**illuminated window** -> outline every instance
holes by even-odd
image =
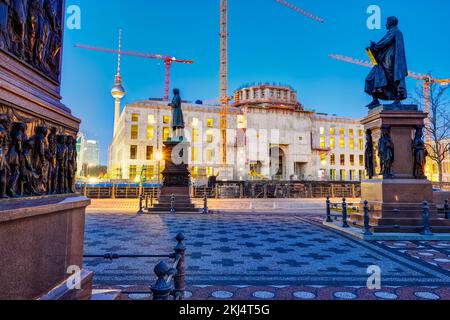
[[[359,164],[360,166],[364,166],[365,164],[364,155],[360,155],[359,158]]]
[[[339,131],[339,135],[341,136],[345,136],[345,129],[344,128],[340,128]]]
[[[359,137],[363,137],[364,135],[364,131],[363,130],[359,130]]]
[[[135,165],[130,165],[129,170],[129,179],[131,180],[135,180],[137,176],[137,166]]]
[[[193,127],[197,127],[199,123],[199,119],[194,117],[193,119],[192,117],[192,125]]]
[[[326,148],[326,143],[325,138],[326,137],[322,136],[320,138],[320,148]]]
[[[347,176],[346,171],[347,170],[340,170],[340,179],[341,181],[345,181],[346,179],[346,174]]]
[[[163,124],[169,124],[170,122],[170,116],[166,115],[164,116],[163,117]]]
[[[349,143],[350,149],[353,150],[355,149],[355,142],[354,138],[350,138]]]
[[[211,162],[213,161],[214,151],[215,150],[209,149],[206,152],[206,161],[210,163]]]
[[[245,129],[247,125],[246,123],[246,119],[245,116],[241,115],[238,115],[237,119],[238,125],[238,129]]]
[[[320,154],[320,159],[321,165],[326,165],[327,161],[326,163],[326,153],[322,152]]]
[[[214,126],[214,119],[210,119],[212,118],[208,119],[207,120],[207,127],[209,128],[213,128]]]
[[[334,136],[336,132],[335,128],[333,126],[332,129],[331,127],[329,131],[330,135]]]
[[[320,127],[320,135],[324,135],[325,133],[325,128],[324,127]]]
[[[199,140],[199,130],[197,129],[193,129],[192,132],[192,141],[193,143],[197,143]]]
[[[353,181],[357,179],[355,179],[356,177],[356,171],[354,170],[350,170],[350,180]]]
[[[139,131],[138,125],[132,125],[131,128],[131,139],[133,140],[137,140],[138,138],[138,129]]]
[[[131,121],[134,122],[138,122],[139,120],[139,114],[134,113],[133,115],[132,113]]]
[[[214,174],[214,168],[212,167],[207,167],[206,169],[206,173],[208,177],[213,176]]]
[[[152,180],[154,179],[155,171],[155,167],[153,166],[145,166],[145,170],[144,172],[146,180]]]
[[[148,123],[150,124],[154,124],[156,123],[155,118],[156,117],[152,114],[151,114],[149,115],[148,116]]]
[[[147,126],[147,139],[149,140],[153,140],[154,138],[154,126]]]
[[[194,162],[198,161],[198,149],[194,147],[193,146],[191,150],[192,154],[192,161]]]
[[[365,171],[363,170],[359,170],[359,180],[363,181],[362,180],[365,178]]]
[[[170,129],[168,127],[164,127],[163,130],[163,140],[166,141],[169,139],[170,135]]]
[[[330,164],[332,165],[336,165],[336,156],[335,154],[331,154],[330,159]]]
[[[131,145],[130,148],[130,159],[132,160],[136,160],[137,158],[137,146],[135,145]]]
[[[146,160],[148,160],[149,161],[154,159],[154,147],[152,146],[147,146],[146,153]]]
[[[345,148],[345,138],[340,138],[339,140],[339,144],[341,149]]]
[[[354,129],[349,129],[349,136],[353,137],[354,135]]]
[[[335,180],[336,180],[337,173],[335,169],[331,169],[330,172],[331,179],[334,181]]]
[[[208,131],[206,137],[207,144],[208,143],[212,143],[213,141],[213,135],[211,131]]]
[[[362,151],[364,151],[364,143],[363,139],[359,139],[359,149]]]
[[[341,166],[345,166],[346,162],[345,159],[345,155],[343,154],[341,155],[340,156],[340,164]]]
[[[334,136],[330,138],[330,148],[334,149],[335,147],[335,137]]]
[[[350,164],[351,166],[355,166],[355,155],[351,154],[353,155],[350,155]]]

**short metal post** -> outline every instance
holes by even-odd
[[[369,236],[374,234],[371,232],[370,221],[369,203],[366,199],[366,201],[364,201],[364,235]]]
[[[342,227],[345,228],[350,228],[350,226],[348,224],[348,215],[346,199],[344,197],[342,204],[342,214],[343,222]]]
[[[140,215],[142,215],[144,213],[143,210],[143,195],[140,195],[139,198],[139,210],[137,214]]]
[[[430,226],[430,210],[429,203],[426,201],[424,201],[423,204],[423,229],[421,233],[422,235],[426,235],[430,236],[434,234],[433,233]]]
[[[204,201],[203,214],[207,214],[209,213],[208,204],[208,197],[206,193],[204,195]]]
[[[176,213],[175,202],[175,197],[173,194],[171,197],[171,206],[170,213]]]
[[[450,209],[449,200],[445,200],[444,209],[445,219],[450,219]]]
[[[331,215],[331,204],[330,197],[327,197],[326,204],[326,222],[328,223],[332,223],[333,221]]]
[[[154,269],[154,273],[158,278],[155,285],[151,286],[151,290],[153,294],[153,300],[169,300],[169,297],[172,290],[172,285],[166,280],[169,275],[170,271],[169,266],[165,262],[161,261]]]
[[[154,189],[152,189],[151,193],[150,204],[153,209],[154,195]]]
[[[149,197],[147,193],[145,196],[145,209],[148,210],[149,210]]]
[[[174,296],[175,300],[184,300],[186,283],[185,278],[185,256],[186,248],[184,244],[185,236],[181,233],[176,236],[177,243],[178,242],[174,249],[175,254],[175,258],[180,257],[179,264],[178,262],[176,275],[174,277]]]

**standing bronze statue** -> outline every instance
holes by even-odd
[[[370,180],[375,176],[374,159],[374,148],[372,135],[372,131],[370,129],[366,130],[366,135],[365,156],[365,163],[366,173]]]
[[[67,163],[68,149],[66,143],[66,135],[57,135],[56,162],[55,172],[56,182],[56,187],[57,193],[62,194],[66,193],[67,189]]]
[[[11,9],[9,27],[9,32],[11,36],[12,45],[10,50],[17,56],[21,59],[25,59],[26,43],[25,45],[27,28],[28,10],[28,0],[11,0]]]
[[[372,110],[380,105],[380,100],[394,101],[393,105],[397,106],[401,105],[401,101],[407,99],[406,79],[408,75],[408,71],[403,34],[398,27],[399,20],[395,17],[388,17],[386,27],[388,30],[387,34],[377,43],[372,41],[368,49],[369,55],[372,55],[375,65],[366,79],[365,92],[373,97],[373,101],[367,107]]]
[[[48,177],[48,171],[47,148],[47,141],[48,127],[40,125],[35,128],[35,134],[32,138],[34,143],[33,156],[33,166],[36,173],[39,177],[39,188],[43,193],[47,193]]]
[[[29,196],[37,196],[41,195],[39,188],[39,176],[38,174],[33,166],[33,157],[35,145],[35,140],[31,138],[25,141],[23,145],[23,150],[21,164],[21,177],[23,185],[23,189],[24,195]]]
[[[47,137],[47,150],[46,155],[48,164],[47,185],[47,194],[54,194],[56,191],[56,176],[55,172],[56,162],[56,155],[57,143],[56,139],[57,129],[54,127],[52,127]]]
[[[8,188],[7,192],[10,197],[17,197],[18,185],[20,176],[22,151],[23,151],[23,143],[25,139],[24,124],[22,123],[13,123],[11,133],[10,139],[11,137],[10,148],[8,153],[8,157],[9,171],[10,169]]]
[[[423,136],[423,127],[421,126],[416,128],[415,137],[412,144],[412,148],[414,165],[414,177],[417,179],[426,179],[425,171],[426,163],[426,159],[428,155],[428,151],[427,151]]]
[[[390,179],[394,177],[392,167],[395,160],[395,154],[394,145],[392,139],[390,135],[390,127],[384,126],[381,130],[381,137],[378,144],[378,155],[380,160],[381,170],[380,174],[386,179]]]
[[[76,164],[76,145],[74,137],[69,135],[68,137],[67,135],[66,145],[68,150],[67,157],[67,193],[75,193],[75,186]]]
[[[182,137],[184,136],[183,129],[185,128],[185,124],[183,115],[182,106],[182,100],[180,96],[180,92],[179,89],[174,89],[173,92],[174,96],[172,102],[168,105],[172,107],[172,118],[173,124],[172,124],[174,136],[175,138]]]
[[[8,160],[7,162],[6,152],[5,148],[7,139],[9,133],[7,129],[3,125],[1,118],[0,121],[0,199],[7,197],[6,192],[8,172],[9,171]]]

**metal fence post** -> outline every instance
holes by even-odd
[[[444,209],[445,219],[450,219],[450,209],[449,200],[445,200]]]
[[[426,201],[424,201],[423,204],[423,229],[421,233],[423,235],[429,235],[429,236],[433,235],[433,233],[430,226],[430,210],[429,203]]]
[[[137,214],[140,215],[142,215],[144,213],[143,210],[143,195],[140,195],[139,198],[139,210]]]
[[[345,228],[351,228],[349,227],[347,219],[348,219],[348,215],[346,199],[344,197],[342,204],[342,214],[343,222],[342,227]]]
[[[331,204],[330,197],[327,197],[326,204],[326,222],[328,223],[332,223],[333,221],[331,215]]]
[[[170,271],[169,266],[165,262],[161,261],[154,269],[154,273],[158,278],[155,285],[151,286],[151,290],[153,294],[153,300],[169,300],[169,297],[172,290],[172,286],[168,283],[166,279],[169,275]]]
[[[150,201],[150,205],[153,209],[154,195],[154,189],[152,189],[151,194]]]
[[[185,279],[185,256],[186,248],[184,244],[185,236],[181,233],[176,236],[177,243],[178,242],[174,249],[175,254],[176,258],[180,256],[180,260],[177,266],[177,271],[174,277],[174,298],[178,300],[184,300],[186,282]]]
[[[370,220],[369,203],[366,199],[366,201],[364,201],[364,235],[370,236],[368,235],[373,235],[370,229]]]
[[[148,207],[149,202],[149,200],[148,202],[149,198],[148,194],[145,194],[145,209],[148,210],[149,210],[149,205]]]
[[[171,197],[171,206],[170,213],[176,213],[175,202],[175,197],[173,194]]]
[[[209,213],[208,204],[208,197],[206,192],[204,195],[204,201],[203,214],[207,214]]]

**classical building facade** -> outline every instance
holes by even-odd
[[[358,119],[345,118],[320,114],[305,110],[298,101],[296,92],[288,86],[266,85],[245,86],[236,91],[234,105],[230,107],[227,137],[227,180],[269,179],[286,180],[358,180],[364,176],[364,140],[363,129]],[[164,165],[161,156],[163,143],[171,134],[171,109],[165,101],[146,100],[126,105],[115,123],[115,135],[109,149],[108,171],[112,179],[139,181],[144,176],[146,181],[157,182]],[[185,135],[190,142],[189,157],[192,176],[196,183],[203,184],[209,176],[216,175],[225,167],[220,161],[220,111],[219,106],[187,103],[183,103],[183,111],[186,124]]]

